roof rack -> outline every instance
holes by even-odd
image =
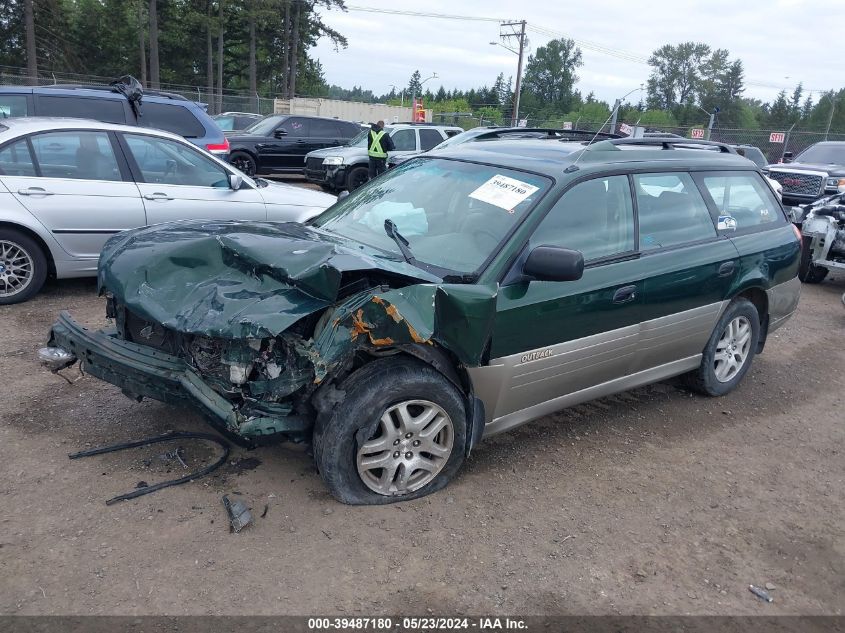
[[[106,85],[61,84],[53,84],[51,85],[40,86],[39,88],[83,90],[94,90],[118,93],[113,87]],[[157,96],[177,100],[188,101],[188,99],[180,94],[154,90],[144,89],[144,96]]]
[[[400,125],[423,126],[450,127],[461,127],[453,124],[444,123],[428,122],[417,122],[399,121],[397,122],[386,122],[385,125]]]
[[[664,150],[671,150],[676,148],[676,146],[681,146],[686,148],[698,146],[702,149],[717,149],[722,153],[737,154],[736,150],[730,144],[704,140],[695,139],[660,137],[653,137],[649,138],[620,138],[607,141],[615,145],[628,145],[659,146]]]
[[[597,133],[583,130],[565,130],[554,128],[504,127],[490,129],[490,131],[479,134],[475,140],[494,139],[509,135],[520,134],[525,134],[536,135],[532,138],[543,138],[554,139],[562,141],[589,140],[595,138],[604,140],[607,139],[617,139],[622,137],[618,134],[602,132]],[[538,137],[537,134],[544,134],[546,137]]]

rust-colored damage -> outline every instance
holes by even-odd
[[[360,334],[367,334],[371,343],[375,346],[386,346],[394,344],[394,340],[390,337],[378,338],[374,337],[372,331],[373,326],[363,320],[363,309],[358,309],[352,316],[351,338],[354,342]]]
[[[431,341],[420,336],[418,332],[408,321],[404,319],[395,305],[386,302],[385,300],[378,296],[373,296],[372,301],[380,306],[384,307],[386,313],[392,318],[395,323],[405,322],[412,340],[417,343],[426,343],[431,344]],[[386,344],[391,344],[395,341],[389,338],[381,340],[390,341]]]

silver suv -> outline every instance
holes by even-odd
[[[368,181],[368,165],[367,142],[369,130],[368,127],[346,145],[312,151],[306,155],[304,172],[307,180],[321,185],[325,190],[336,191],[344,189],[351,191]],[[427,151],[445,140],[463,132],[462,128],[455,126],[437,125],[421,123],[399,123],[385,126],[385,130],[391,137],[396,149],[390,152],[390,156]]]
[[[39,118],[11,118],[0,123],[0,305],[25,301],[39,291],[49,273],[59,278],[95,276],[100,252],[108,237],[123,230],[175,220],[202,219],[302,221],[315,216],[335,202],[336,198],[323,193],[247,177],[230,165],[187,142],[182,137],[163,131],[77,119]]]

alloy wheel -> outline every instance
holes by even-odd
[[[366,486],[372,491],[385,496],[396,496],[410,493],[421,488],[433,480],[446,465],[451,455],[454,439],[454,427],[450,417],[443,408],[432,402],[424,400],[409,400],[389,407],[381,416],[375,435],[359,448],[356,463],[359,475]]]
[[[749,319],[744,316],[737,316],[728,323],[717,344],[714,359],[714,372],[716,379],[723,383],[728,382],[734,378],[745,364],[749,356],[752,336],[752,328]]]
[[[245,174],[250,177],[254,177],[254,171],[252,162],[249,158],[241,156],[237,156],[231,160],[231,164],[236,168]]]
[[[32,281],[34,273],[34,262],[32,257],[25,249],[15,242],[0,239],[0,297],[11,297],[24,291]]]

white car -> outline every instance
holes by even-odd
[[[13,118],[0,121],[0,305],[25,301],[39,291],[49,273],[59,278],[95,276],[99,254],[108,237],[123,230],[181,219],[214,219],[288,221],[302,222],[317,215],[336,201],[334,195],[248,177],[227,163],[198,148],[178,136],[163,131],[77,119],[45,118]]]

